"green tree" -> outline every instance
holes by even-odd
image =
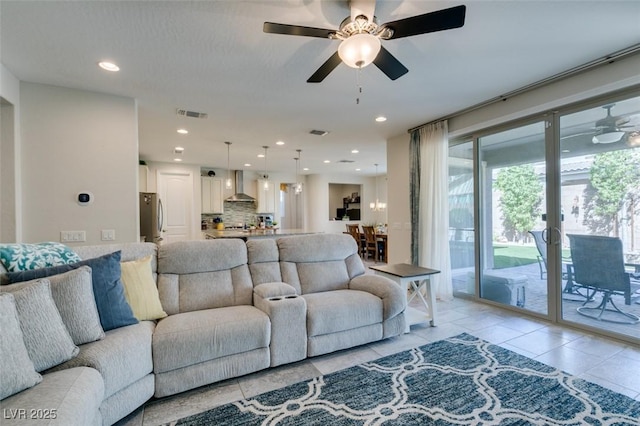
[[[590,169],[590,181],[584,192],[585,210],[584,223],[590,230],[594,234],[619,236],[620,212],[627,197],[630,201],[629,208],[633,208],[637,203],[637,199],[640,176],[640,150],[636,149],[631,150],[627,149],[602,153],[596,155]]]
[[[532,229],[535,223],[535,218],[540,214],[540,207],[543,197],[543,187],[536,175],[532,165],[522,165],[504,168],[498,172],[495,185],[501,192],[499,204],[503,214],[502,218],[506,236],[511,237],[512,241],[520,241],[526,232]]]

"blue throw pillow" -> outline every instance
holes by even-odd
[[[72,264],[68,264],[26,271],[7,273],[6,278],[9,283],[23,282],[59,274],[86,265],[92,268],[92,282],[94,295],[101,324],[104,331],[138,323],[138,321],[134,316],[132,310],[125,297],[123,285],[121,279],[121,251],[99,257],[85,260]]]

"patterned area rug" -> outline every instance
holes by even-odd
[[[463,333],[457,336],[263,394],[253,398],[232,403],[180,420],[177,425],[448,425],[640,425],[640,402],[570,375],[536,361]]]

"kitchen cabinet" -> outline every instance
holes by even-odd
[[[256,213],[266,213],[275,214],[275,201],[276,199],[275,194],[276,194],[274,182],[262,179],[257,179],[257,208]],[[266,191],[264,187],[266,181],[268,184],[268,188]]]
[[[139,165],[138,169],[139,187],[139,192],[149,192],[148,186],[148,181],[149,169],[147,165]]]
[[[224,198],[223,197],[223,180],[219,178],[202,176],[201,181],[202,206],[201,211],[203,213],[223,213]]]

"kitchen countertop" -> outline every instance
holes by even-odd
[[[313,233],[299,229],[257,229],[253,230],[231,229],[222,230],[212,229],[208,229],[205,231],[201,231],[205,234],[206,238],[210,238],[214,239],[219,238],[240,238],[244,239],[255,238],[270,238],[287,236],[298,235],[311,234]]]

